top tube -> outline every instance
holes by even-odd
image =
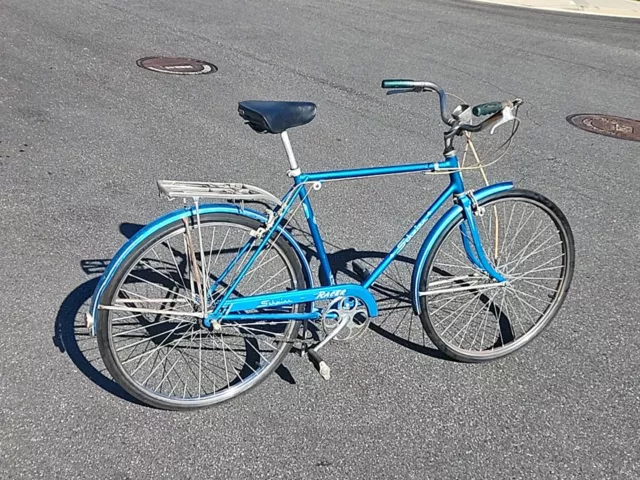
[[[296,178],[296,183],[333,180],[351,179],[374,176],[399,174],[426,171],[435,171],[441,169],[452,169],[458,167],[457,157],[454,156],[443,161],[435,163],[420,163],[401,165],[352,169],[310,173],[301,175]]]

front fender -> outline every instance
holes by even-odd
[[[113,277],[118,268],[124,260],[139,244],[162,228],[174,222],[196,214],[196,210],[194,206],[171,212],[151,222],[140,230],[120,248],[111,261],[102,276],[93,294],[87,319],[87,323],[90,327],[93,335],[97,334],[98,310],[101,296],[109,282]],[[254,210],[239,207],[232,204],[204,204],[199,207],[200,214],[217,213],[229,213],[247,217],[263,222],[267,222],[267,217],[263,214]],[[299,258],[304,270],[305,279],[310,287],[314,286],[310,267],[304,253],[297,242],[287,230],[277,227],[278,232],[290,242]]]
[[[456,204],[449,209],[439,220],[430,231],[423,244],[417,256],[412,276],[411,287],[411,297],[413,310],[417,316],[421,311],[419,297],[419,282],[428,256],[436,240],[453,220],[463,211],[462,207]],[[513,182],[503,182],[481,188],[473,192],[473,196],[478,201],[496,193],[509,190],[514,188]]]

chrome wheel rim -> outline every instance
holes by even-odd
[[[425,293],[429,319],[436,334],[449,348],[461,354],[490,357],[517,349],[540,331],[554,315],[561,303],[567,276],[568,254],[566,246],[567,231],[553,211],[542,203],[523,197],[508,197],[494,200],[484,205],[484,214],[475,218],[486,257],[508,281],[502,284],[494,281],[478,266],[471,261],[464,247],[463,238],[472,243],[464,220],[449,231],[437,251],[427,276],[429,286]]]
[[[110,307],[117,306],[122,309],[109,311],[109,340],[114,359],[127,379],[150,396],[164,402],[194,406],[211,404],[236,396],[252,386],[281,361],[297,332],[298,322],[286,320],[268,323],[251,321],[243,322],[223,320],[219,329],[212,331],[202,326],[203,308],[202,296],[192,282],[195,272],[189,259],[187,231],[182,227],[168,233],[140,253],[115,289]],[[219,221],[202,223],[200,229],[192,228],[190,232],[196,252],[195,261],[203,282],[212,287],[220,274],[250,237],[250,228],[244,225]],[[260,255],[239,284],[232,297],[294,289],[298,287],[293,267],[280,247],[272,242]],[[208,298],[207,312],[224,293],[253,251],[253,246]],[[293,311],[293,307],[284,307],[278,312]]]

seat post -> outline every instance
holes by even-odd
[[[296,177],[300,175],[301,171],[297,164],[296,159],[295,159],[291,145],[287,131],[286,130],[281,133],[281,137],[291,168],[287,174],[291,177]]]

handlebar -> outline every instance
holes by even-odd
[[[479,117],[496,113],[502,111],[505,107],[509,106],[510,102],[490,102],[473,107],[472,112],[474,116]]]
[[[440,109],[441,117],[445,123],[454,128],[445,135],[453,134],[454,135],[461,131],[465,131],[473,133],[482,131],[488,127],[493,127],[491,133],[493,134],[496,128],[501,125],[510,121],[518,121],[516,115],[517,109],[522,103],[522,99],[516,99],[513,101],[493,102],[481,104],[474,107],[471,110],[474,116],[479,117],[490,115],[490,117],[478,124],[472,126],[470,115],[464,120],[456,113],[458,109],[455,109],[453,117],[447,112],[446,94],[442,88],[434,83],[423,81],[418,81],[407,79],[384,79],[381,84],[382,89],[395,89],[388,92],[388,94],[411,92],[434,92],[438,93],[440,101]],[[459,107],[469,108],[466,104]]]
[[[424,92],[429,91],[438,93],[440,102],[440,109],[441,117],[447,125],[453,125],[456,121],[447,113],[446,96],[444,91],[441,87],[434,83],[423,81],[417,81],[405,79],[386,79],[382,81],[381,86],[384,89],[402,89],[408,92]]]
[[[524,102],[520,99],[516,99],[513,101],[496,102],[486,103],[473,107],[472,112],[476,117],[488,115],[492,115],[482,122],[476,125],[464,124],[459,125],[460,130],[467,131],[472,133],[479,132],[491,126],[491,135],[500,126],[511,121],[520,122],[516,115],[518,107]]]

